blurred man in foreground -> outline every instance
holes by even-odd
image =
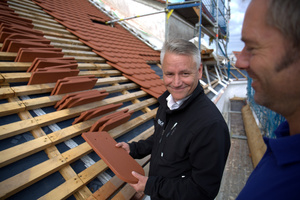
[[[256,199],[299,199],[300,177],[300,0],[252,0],[246,12],[242,32],[242,40],[246,44],[237,61],[236,66],[241,69],[245,69],[253,80],[252,85],[255,91],[254,99],[259,104],[269,108],[285,117],[287,121],[281,124],[275,132],[277,139],[264,138],[268,150],[250,176],[244,188],[239,195],[237,199],[241,200]]]

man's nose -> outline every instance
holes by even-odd
[[[244,47],[237,59],[235,66],[238,68],[243,69],[245,69],[249,67],[250,53],[248,52],[247,51],[245,47]]]
[[[180,86],[182,82],[180,76],[181,75],[175,75],[173,80],[173,84],[175,87]]]

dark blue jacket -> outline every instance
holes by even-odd
[[[267,148],[267,149],[263,157],[250,176],[245,186],[237,198],[237,200],[255,200],[259,199],[268,200],[296,200],[300,199],[300,134],[289,136],[289,124],[285,121],[276,129],[275,134],[277,138],[264,138]]]

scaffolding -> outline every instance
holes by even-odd
[[[227,61],[230,67],[230,62],[228,58],[227,48],[229,35],[229,33],[230,5],[229,7],[230,0],[209,0],[187,1],[182,2],[178,3],[169,3],[168,0],[166,2],[166,27],[165,38],[167,41],[168,37],[169,25],[168,21],[170,17],[174,10],[181,16],[195,27],[195,37],[198,37],[198,45],[201,49],[201,40],[202,34],[206,34],[210,37],[210,41],[215,41],[216,47],[216,63],[214,67],[220,83],[224,82],[229,80],[230,68],[226,71],[225,68],[227,67],[223,67],[223,73],[220,66],[218,55],[222,55]],[[208,66],[204,65],[204,70],[207,71],[206,67]],[[208,80],[209,86],[211,86],[209,78]],[[223,74],[226,76],[226,81],[224,78]],[[225,5],[225,1],[227,2],[227,6]]]
[[[204,74],[207,84],[206,89],[213,93],[217,97],[220,93],[213,88],[218,84],[224,87],[229,84],[230,68],[230,61],[227,52],[227,48],[229,33],[230,5],[229,7],[230,0],[203,0],[185,1],[177,3],[171,3],[167,0],[166,1],[164,10],[150,13],[133,16],[121,19],[115,19],[105,22],[112,26],[116,23],[123,24],[124,21],[147,16],[165,13],[165,40],[168,40],[170,28],[170,18],[174,13],[194,28],[194,38],[198,38],[198,47],[201,52],[201,39],[204,34],[210,38],[210,41],[215,41],[215,55],[211,54],[213,56],[213,60],[202,62]],[[227,67],[224,63],[220,64],[220,57],[227,61]],[[136,34],[129,29],[126,29],[129,31],[136,35]],[[204,87],[204,83],[202,80],[202,84]]]
[[[169,3],[169,0],[167,0],[166,3],[165,9],[160,11],[139,15],[129,17],[120,19],[116,19],[112,20],[106,22],[106,24],[114,25],[114,23],[133,19],[162,13],[166,13],[165,41],[168,39],[169,24],[168,22],[170,17],[174,11],[185,20],[194,27],[195,31],[195,36],[201,38],[201,34],[203,33],[209,36],[211,40],[216,40],[216,54],[220,48],[220,50],[222,55],[228,58],[227,53],[227,46],[229,34],[229,30],[228,26],[230,17],[230,9],[229,4],[230,0],[203,0],[189,1],[185,1],[178,3]],[[199,40],[199,48],[201,45],[201,40]],[[223,47],[218,43],[222,42]],[[227,2],[227,6],[225,5],[225,1]]]

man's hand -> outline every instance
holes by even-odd
[[[134,184],[129,184],[139,193],[144,193],[146,182],[147,184],[148,177],[142,175],[137,173],[138,172],[133,171],[132,174],[134,177],[138,179],[138,183]]]
[[[125,151],[129,154],[130,152],[130,148],[128,144],[124,142],[119,142],[121,143],[117,143],[115,146],[119,148],[124,148],[122,149],[127,150]]]

